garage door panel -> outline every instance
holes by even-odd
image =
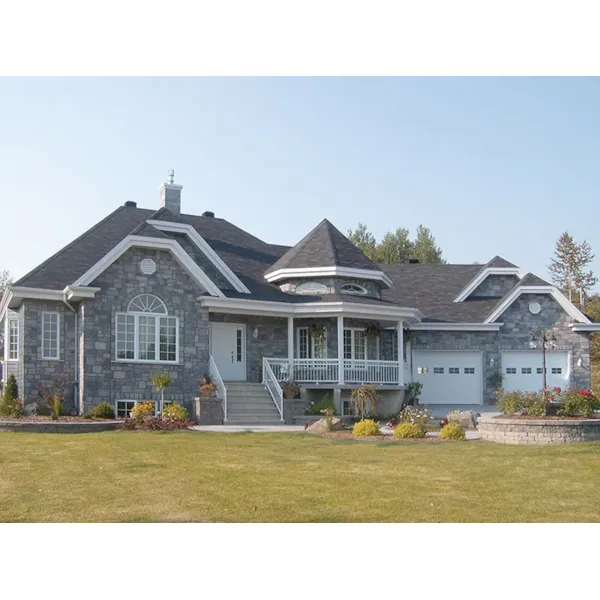
[[[506,351],[501,354],[503,381],[503,388],[507,391],[538,391],[542,389],[543,383],[543,360],[541,351]],[[547,351],[546,356],[546,366],[547,386],[565,388],[569,386],[570,377],[569,366],[569,353],[565,351]]]
[[[481,404],[483,392],[482,383],[482,357],[481,352],[414,351],[413,356],[413,380],[422,383],[423,387],[420,400],[421,404]]]

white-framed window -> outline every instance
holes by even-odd
[[[42,358],[49,360],[59,360],[60,346],[59,340],[60,336],[60,316],[58,312],[42,312]]]
[[[131,410],[139,403],[151,402],[154,406],[154,415],[159,417],[160,411],[160,401],[138,400],[117,400],[115,403],[115,413],[117,418],[126,418],[130,417]],[[163,404],[164,408],[165,407],[173,402],[165,400]]]
[[[18,319],[14,318],[8,318],[8,334],[7,338],[8,340],[7,357],[10,361],[14,360],[18,360],[19,344],[19,323]]]
[[[544,373],[544,369],[541,367],[537,367],[536,369],[536,373],[538,374],[542,374]],[[546,371],[547,373],[547,368]]]
[[[296,294],[325,294],[329,293],[329,288],[325,285],[319,282],[306,282],[296,286],[295,290]]]
[[[307,327],[301,327],[297,329],[296,348],[296,356],[301,359],[316,358],[327,358],[328,354],[327,341],[327,329],[325,329],[325,337],[317,339],[310,335]]]
[[[436,374],[444,374],[444,367],[434,367],[433,373]]]
[[[530,367],[522,367],[521,370],[521,374],[532,374],[532,368]]]
[[[514,367],[507,367],[506,370],[506,374],[515,374],[517,373],[517,369]]]
[[[475,374],[475,368],[471,367],[465,367],[464,370],[464,374]]]
[[[554,367],[551,369],[551,373],[554,374],[562,374],[562,368],[558,367]]]
[[[364,329],[356,328],[345,328],[343,333],[344,337],[344,359],[349,360],[363,360],[367,359],[368,348],[367,347],[367,337]]]
[[[117,361],[162,362],[178,362],[178,318],[167,314],[167,310],[163,301],[155,295],[149,294],[141,294],[133,299],[129,304],[127,313],[117,313],[115,322],[116,330],[116,353],[115,357]]]
[[[422,375],[430,373],[428,367],[417,367],[417,374]]]
[[[449,374],[460,374],[460,368],[456,367],[449,367],[448,372],[449,370]]]
[[[352,283],[344,284],[340,287],[341,292],[345,294],[353,294],[364,295],[368,294],[367,289],[360,285]]]

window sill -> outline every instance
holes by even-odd
[[[135,364],[166,365],[177,366],[183,364],[178,361],[167,361],[145,360],[123,359],[115,359],[110,362],[113,364]]]
[[[63,362],[63,360],[59,358],[53,358],[45,357],[41,357],[40,361],[41,360],[44,361],[59,362]]]

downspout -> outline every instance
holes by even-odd
[[[79,383],[78,376],[79,372],[78,363],[78,348],[79,344],[78,339],[78,312],[68,301],[65,294],[63,294],[63,301],[64,303],[74,315],[74,323],[75,341],[74,354],[75,376],[73,387],[74,401],[74,407],[77,414],[80,414],[79,397]]]

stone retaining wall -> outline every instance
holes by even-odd
[[[87,433],[113,430],[124,421],[101,422],[80,422],[40,421],[0,421],[0,432],[12,431],[34,433]]]
[[[534,444],[541,445],[570,443],[600,440],[600,419],[565,419],[557,420],[496,418],[483,415],[478,419],[478,430],[482,440],[510,444]]]

